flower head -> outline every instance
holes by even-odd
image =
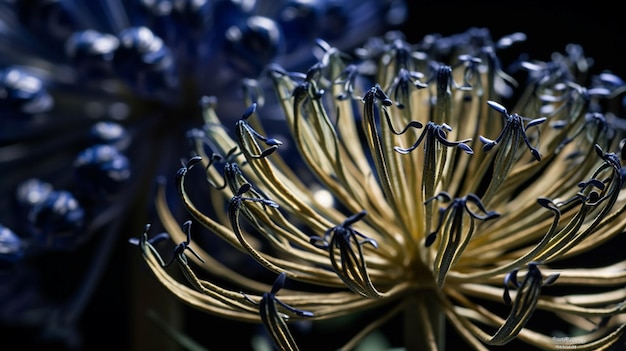
[[[566,54],[553,54],[551,62],[519,61],[520,71],[506,73],[496,53],[525,38],[519,33],[494,41],[486,29],[472,29],[449,38],[435,35],[411,45],[398,32],[372,39],[350,55],[320,41],[321,55],[306,73],[295,73],[274,65],[258,81],[270,80],[289,132],[286,136],[274,118],[275,109],[265,110],[253,96],[244,99],[243,116],[237,123],[220,123],[214,104],[205,104],[203,125],[189,134],[193,150],[189,161],[177,172],[178,195],[198,229],[190,242],[167,206],[170,200],[161,187],[156,197],[161,221],[174,242],[183,242],[205,261],[175,250],[175,257],[187,279],[184,284],[167,270],[146,232],[139,243],[146,262],[162,284],[188,304],[212,314],[238,320],[263,323],[277,346],[285,350],[298,348],[287,321],[321,321],[374,310],[360,332],[341,346],[350,350],[369,333],[402,314],[405,348],[425,350],[442,349],[454,334],[478,351],[519,340],[542,349],[605,349],[625,343],[625,257],[615,256],[591,265],[594,249],[618,239],[626,225],[622,162],[624,133],[620,98],[625,84],[607,71],[586,81],[590,65],[579,46],[568,46]],[[275,298],[278,287],[216,259],[209,245],[216,236],[232,246],[234,252],[251,257],[275,276],[280,288],[285,280],[294,284],[279,294],[283,304],[268,306],[268,297]],[[554,324],[546,328],[541,319],[545,314],[554,317]]]

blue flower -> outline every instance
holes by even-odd
[[[189,152],[185,132],[200,121],[202,96],[217,96],[217,109],[235,123],[246,96],[262,93],[267,87],[250,84],[272,64],[279,64],[289,70],[302,69],[316,60],[317,38],[341,48],[353,48],[370,37],[402,23],[406,12],[404,1],[397,0],[353,1],[320,0],[255,1],[229,0],[208,1],[174,0],[99,1],[17,0],[0,2],[0,167],[3,171],[0,186],[0,257],[3,279],[14,281],[30,280],[29,284],[13,284],[13,289],[0,289],[0,309],[13,312],[0,314],[4,323],[28,324],[44,330],[44,334],[76,346],[78,338],[72,332],[90,294],[102,273],[112,247],[118,240],[126,220],[142,216],[151,205],[150,195],[159,175],[168,173]],[[53,288],[54,302],[41,304],[51,288],[39,287],[39,278],[24,275],[24,267],[36,272],[42,264],[55,266],[54,260],[40,259],[50,254],[72,255],[88,268],[69,285],[77,287],[73,293]],[[29,301],[25,289],[38,289],[37,297]],[[21,309],[6,309],[19,298]],[[54,320],[65,323],[52,329]],[[93,250],[92,254],[77,254],[84,250]],[[266,108],[271,109],[274,103],[268,99]]]

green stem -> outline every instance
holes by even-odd
[[[405,347],[407,351],[419,350],[420,351],[436,351],[445,350],[445,315],[438,300],[437,291],[428,289],[419,291],[408,301],[404,313],[404,333]]]

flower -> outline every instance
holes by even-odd
[[[202,311],[225,318],[262,324],[278,349],[298,349],[297,322],[322,322],[348,316],[361,330],[351,337],[337,336],[341,345],[321,336],[325,348],[353,349],[369,334],[395,321],[403,339],[390,346],[433,351],[454,343],[455,337],[476,350],[522,342],[540,349],[615,349],[625,345],[626,262],[622,254],[598,257],[598,248],[617,244],[626,226],[623,186],[624,128],[621,98],[626,84],[608,70],[594,75],[581,47],[572,44],[546,62],[521,57],[507,73],[497,54],[526,38],[519,32],[494,41],[487,29],[475,28],[450,36],[431,35],[411,45],[397,31],[371,40],[349,55],[320,40],[321,55],[306,73],[293,72],[272,64],[259,81],[270,80],[290,133],[284,134],[273,118],[275,109],[266,110],[253,96],[243,99],[247,106],[238,122],[221,123],[211,98],[204,99],[204,124],[189,133],[193,153],[176,174],[178,197],[192,218],[181,227],[169,208],[170,201],[163,183],[156,193],[159,216],[168,234],[152,237],[148,227],[135,241],[158,281],[182,301]],[[216,237],[231,245],[233,254],[251,258],[270,273],[271,278],[255,276],[215,256]],[[179,244],[167,261],[162,257],[162,239],[168,237]],[[180,278],[167,267],[176,262],[184,275]]]
[[[108,1],[16,0],[0,2],[0,164],[3,171],[0,228],[0,274],[4,287],[0,291],[0,319],[3,324],[13,324],[41,329],[44,337],[76,347],[81,344],[76,330],[79,319],[99,283],[124,227],[137,220],[146,221],[150,193],[156,179],[177,164],[186,147],[185,132],[197,123],[198,99],[205,94],[220,97],[219,111],[226,115],[239,112],[241,90],[262,91],[265,87],[248,85],[244,78],[257,76],[267,64],[277,63],[293,69],[307,67],[314,58],[310,51],[317,37],[347,48],[359,44],[369,36],[400,24],[403,20],[405,3],[394,0],[370,1],[249,1],[229,0],[207,1]]]

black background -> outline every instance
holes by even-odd
[[[540,60],[547,60],[552,52],[558,51],[562,52],[568,43],[580,44],[584,47],[586,55],[595,59],[597,70],[609,69],[623,77],[626,72],[625,60],[626,48],[626,33],[624,13],[616,2],[590,1],[582,3],[555,1],[500,1],[496,2],[478,1],[450,2],[424,1],[409,1],[411,16],[403,29],[410,40],[418,40],[428,33],[439,33],[448,35],[464,31],[471,27],[480,27],[489,28],[494,39],[516,32],[524,32],[527,36],[527,42],[519,45],[533,57]]]

